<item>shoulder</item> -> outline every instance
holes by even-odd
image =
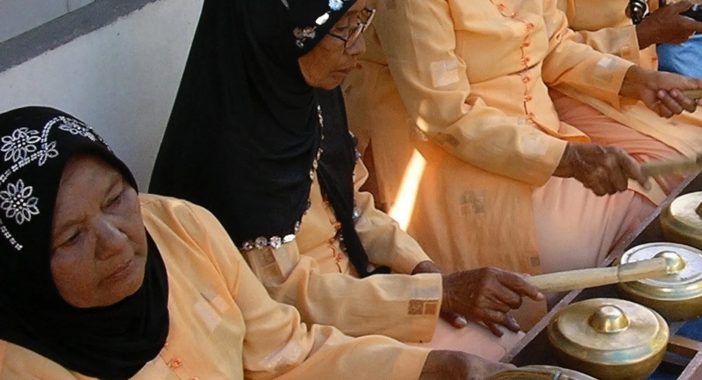
[[[75,379],[87,379],[86,378],[71,372],[53,361],[25,348],[0,339],[0,379],[8,380],[52,379],[62,380]]]
[[[211,223],[218,223],[216,218],[207,210],[203,207],[182,199],[151,194],[140,194],[139,197],[143,218],[147,221],[151,219],[158,220],[170,225],[181,225],[185,224],[197,226],[204,222]]]

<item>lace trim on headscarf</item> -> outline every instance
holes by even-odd
[[[13,174],[25,167],[35,162],[41,167],[49,160],[59,156],[55,141],[49,141],[48,137],[51,129],[58,124],[58,129],[74,135],[79,135],[94,141],[98,141],[107,146],[102,139],[83,123],[77,120],[59,115],[46,123],[41,132],[24,127],[14,129],[10,134],[0,138],[1,143],[0,152],[4,153],[3,160],[7,163],[12,162],[11,166],[0,175],[0,232],[15,250],[20,251],[24,248],[22,243],[18,242],[6,226],[6,223],[13,222],[18,225],[31,221],[33,217],[39,215],[41,211],[38,206],[39,198],[33,195],[34,189],[31,183],[26,183],[21,178],[13,183],[6,183]]]

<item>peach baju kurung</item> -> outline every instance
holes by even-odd
[[[142,195],[142,212],[146,227],[161,252],[168,273],[170,326],[166,344],[156,358],[146,364],[133,378],[148,380],[203,379],[355,379],[359,378],[404,380],[418,378],[429,350],[408,346],[385,337],[373,336],[353,339],[328,326],[303,324],[294,308],[272,301],[251,271],[219,222],[207,211],[190,203],[170,198]],[[47,379],[64,380],[89,378],[64,368],[52,361],[22,347],[0,340],[0,379]]]
[[[591,46],[600,51],[616,55],[647,68],[657,70],[658,62],[655,46],[650,46],[640,51],[635,27],[623,11],[629,0],[559,0],[558,5],[567,15],[571,28],[577,32],[575,39]],[[683,154],[692,157],[702,152],[702,108],[694,113],[684,113],[669,119],[660,118],[640,102],[629,102],[617,108],[603,102],[585,93],[580,93],[563,86],[554,86],[562,94],[553,94],[560,97],[564,94],[593,108],[615,121],[667,144]],[[577,103],[565,99],[555,104],[559,114],[566,113],[574,107],[578,107]],[[653,11],[658,8],[658,1],[649,1],[649,9]],[[581,122],[588,122],[585,118]]]
[[[275,300],[295,306],[300,312],[303,322],[333,325],[345,333],[354,336],[380,334],[411,343],[424,342],[426,346],[444,349],[457,349],[497,361],[522,335],[508,332],[501,338],[494,337],[486,328],[472,323],[460,330],[451,327],[439,317],[442,298],[442,280],[440,274],[424,274],[408,275],[419,262],[430,260],[419,245],[386,214],[376,209],[371,194],[358,191],[367,178],[367,171],[359,159],[354,172],[355,199],[358,216],[355,227],[372,264],[387,266],[393,269],[394,274],[377,275],[359,279],[337,237],[340,226],[331,207],[323,197],[317,179],[313,181],[310,194],[310,207],[304,217],[295,240],[275,249],[268,247],[244,252],[250,266]],[[530,323],[525,317],[526,326]]]
[[[665,195],[655,182],[650,192],[631,182],[629,191],[599,198],[575,180],[552,177],[568,141],[609,144],[607,133],[602,140],[588,135],[601,126],[575,128],[560,118],[549,95],[549,85],[586,93],[617,110],[623,101],[618,94],[626,72],[632,63],[615,56],[602,54],[579,42],[554,0],[393,0],[370,2],[379,9],[374,26],[367,34],[368,52],[364,58],[362,71],[351,76],[345,85],[351,126],[364,142],[371,141],[380,196],[389,206],[393,216],[407,212],[407,229],[443,269],[456,270],[490,265],[533,274],[597,265],[624,234],[639,223]],[[679,153],[646,136],[634,136],[651,142],[668,157]],[[413,187],[407,176],[408,162],[420,162],[413,174],[421,178]],[[409,188],[409,203],[397,197]]]

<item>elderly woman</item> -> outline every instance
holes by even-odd
[[[208,208],[218,218],[274,299],[298,307],[304,322],[334,325],[349,335],[383,334],[406,342],[451,341],[447,345],[496,359],[519,337],[501,326],[516,331],[520,327],[508,312],[521,306],[523,296],[540,299],[538,291],[518,275],[493,268],[441,276],[437,269],[417,243],[399,228],[390,217],[374,208],[371,195],[357,191],[367,175],[354,149],[354,141],[347,128],[343,101],[337,87],[356,63],[357,56],[365,50],[362,32],[372,20],[375,10],[365,8],[366,0],[332,1],[324,0],[290,1],[287,7],[278,1],[245,1],[238,10],[228,2],[206,1],[177,99],[157,158],[149,191],[184,198]],[[464,324],[456,313],[487,326],[500,340],[476,324],[455,333],[449,325],[438,325],[455,339],[434,336],[440,312],[459,326]]]
[[[204,209],[184,201],[149,195],[138,195],[133,175],[92,129],[67,114],[48,108],[31,107],[0,114],[0,130],[3,158],[0,164],[0,253],[0,379],[127,379],[199,378],[204,379],[329,379],[414,379],[457,379],[482,378],[505,367],[460,352],[434,351],[407,346],[385,337],[348,338],[332,327],[305,325],[294,308],[271,300],[216,219]]]
[[[649,14],[640,21],[638,13],[631,14],[639,23],[635,26],[624,11],[631,2],[627,0],[559,0],[558,7],[565,12],[571,29],[576,31],[575,40],[589,45],[599,51],[616,55],[651,70],[658,70],[658,57],[656,53],[656,44],[667,43],[678,43],[686,40],[696,32],[702,32],[702,23],[681,15],[692,6],[691,2],[685,0],[659,8],[659,0],[648,1]],[[640,133],[653,137],[686,156],[693,157],[702,152],[702,111],[677,115],[668,119],[662,119],[640,102],[631,102],[620,107],[615,107],[585,93],[575,91],[565,85],[557,85],[550,95],[562,120],[576,127],[596,123],[601,126],[601,133],[609,132],[611,126],[624,133],[621,138],[626,138],[625,134]],[[657,179],[668,190],[677,182],[675,177]],[[618,124],[625,124],[629,129],[616,128]]]
[[[616,57],[599,53],[576,40],[555,0],[455,0],[398,0],[377,2],[379,8],[361,73],[348,82],[347,93],[352,129],[370,136],[380,190],[391,210],[441,267],[452,271],[491,265],[534,274],[597,265],[621,236],[640,222],[663,199],[666,189],[655,183],[647,183],[635,158],[665,158],[681,154],[656,139],[640,134],[619,141],[614,138],[624,126],[611,127],[601,135],[590,134],[604,128],[596,122],[576,128],[560,119],[549,96],[548,86],[563,86],[601,100],[614,107],[637,98],[664,116],[695,110],[697,104],[678,91],[702,87],[702,82],[676,76],[649,71]]]

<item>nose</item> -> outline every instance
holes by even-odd
[[[97,258],[101,260],[105,260],[124,251],[128,244],[128,239],[125,233],[114,223],[108,219],[103,219],[96,224],[97,235],[96,254]]]

